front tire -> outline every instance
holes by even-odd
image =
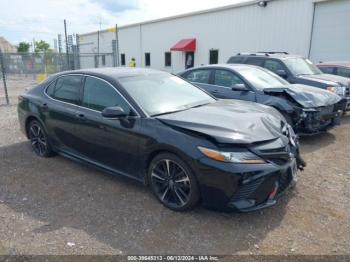
[[[30,140],[32,149],[34,153],[41,157],[48,157],[52,156],[53,152],[49,142],[48,137],[43,127],[37,120],[34,120],[29,123],[28,128],[28,136]]]
[[[150,164],[148,174],[148,180],[154,194],[163,205],[175,211],[184,211],[193,209],[197,204],[199,200],[199,191],[196,179],[192,171],[185,162],[175,155],[168,153],[162,153],[155,157]]]

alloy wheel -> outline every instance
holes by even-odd
[[[36,123],[34,123],[30,125],[29,133],[29,137],[31,144],[32,147],[35,153],[40,156],[44,156],[47,151],[48,148],[46,136],[44,132],[41,127]]]
[[[151,174],[151,181],[155,192],[159,199],[165,204],[171,207],[176,208],[180,208],[186,205],[190,199],[191,191],[191,186],[190,179],[184,168],[181,167],[181,165],[172,160],[168,159],[162,159],[156,163],[153,167]]]

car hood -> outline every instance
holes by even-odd
[[[232,100],[226,99],[224,100],[219,100],[214,103],[182,111],[159,116],[155,117],[159,120],[168,125],[201,134],[213,138],[216,142],[221,143],[249,144],[257,142],[269,141],[280,137],[289,140],[281,133],[282,122],[284,119],[278,111],[273,108],[256,103],[237,100]]]
[[[310,86],[298,84],[290,85],[281,87],[264,89],[264,92],[268,94],[275,93],[286,93],[300,105],[305,108],[312,108],[325,106],[332,105],[339,102],[341,99],[341,97],[337,95],[326,90]]]
[[[334,84],[334,82],[340,84],[338,85],[349,87],[350,85],[350,79],[348,78],[336,75],[326,74],[319,74],[315,75],[302,75],[298,77],[301,78],[309,80],[316,80],[321,81],[326,84],[330,85],[330,86]]]

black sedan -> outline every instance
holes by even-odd
[[[85,162],[111,173],[127,176],[150,186],[158,200],[168,208],[179,211],[191,209],[200,201],[206,206],[215,209],[249,211],[273,205],[280,194],[294,182],[298,167],[302,168],[304,164],[299,155],[299,146],[292,129],[275,109],[254,103],[232,100],[217,100],[200,89],[178,77],[160,71],[130,68],[108,68],[66,72],[55,75],[19,97],[18,113],[22,130],[30,140],[33,151],[39,156],[44,157],[57,153],[78,161]]]
[[[299,84],[290,84],[285,80],[268,70],[257,66],[238,64],[224,64],[220,65],[202,66],[185,71],[179,74],[183,78],[204,89],[216,97],[224,99],[237,99],[251,101],[274,107],[282,114],[290,125],[294,128],[295,132],[301,135],[308,135],[315,134],[326,131],[340,123],[342,105],[341,98],[337,95],[328,91],[313,87]]]

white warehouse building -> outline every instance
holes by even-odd
[[[149,67],[176,73],[183,70],[188,66],[212,63],[226,63],[229,57],[240,52],[271,51],[283,51],[308,57],[315,62],[331,60],[350,60],[350,0],[271,0],[267,1],[253,1],[165,18],[118,27],[118,47],[119,55],[116,59],[118,52],[113,52],[113,42],[116,38],[116,34],[112,29],[79,35],[80,64],[81,68],[110,66],[116,65],[118,60],[121,66],[128,66],[130,59],[135,58],[137,67]]]

